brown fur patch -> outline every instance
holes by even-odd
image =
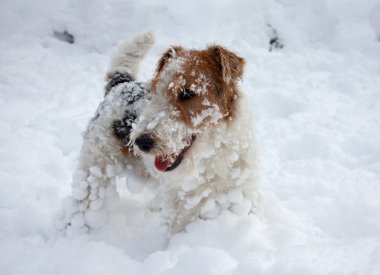
[[[119,121],[115,121],[112,126],[113,130],[113,136],[119,141],[120,145],[120,149],[123,154],[126,158],[130,158],[134,156],[130,153],[130,149],[127,144],[124,133],[120,131],[120,130],[117,126],[117,122]]]
[[[123,136],[121,135],[116,131],[114,131],[113,134],[115,138],[119,141],[120,145],[120,149],[124,156],[128,158],[134,156],[130,153],[130,149],[125,141]]]
[[[190,127],[201,127],[206,125],[211,118],[209,117],[205,119],[198,125],[193,125],[192,118],[199,116],[202,112],[211,106],[218,106],[221,113],[224,119],[229,119],[234,114],[234,102],[237,97],[237,80],[242,78],[245,61],[237,55],[218,45],[211,45],[205,50],[186,50],[181,47],[173,47],[165,52],[158,63],[156,74],[151,83],[151,89],[152,93],[156,93],[157,87],[165,72],[165,66],[175,59],[180,58],[184,61],[180,70],[172,76],[171,82],[167,83],[167,87],[165,92],[170,102],[176,109],[180,111],[180,118]],[[181,94],[184,92],[194,92],[196,95],[181,101]]]
[[[207,48],[207,50],[210,55],[215,61],[219,65],[222,72],[223,78],[227,84],[231,81],[235,81],[242,78],[245,63],[244,59],[239,57],[235,54],[221,46],[217,45],[212,45]]]
[[[130,148],[126,145],[123,146],[122,144],[121,149],[121,150],[123,154],[127,159],[130,158],[134,158],[134,155],[130,153]]]

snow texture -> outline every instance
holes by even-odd
[[[120,1],[92,1],[56,0],[14,1],[7,0],[0,3],[0,113],[1,132],[0,167],[1,181],[0,204],[0,274],[219,274],[380,274],[380,75],[379,4],[377,0],[358,1],[348,0],[190,1]],[[153,198],[150,189],[142,186],[132,174],[129,178],[134,194],[121,179],[97,194],[103,194],[105,209],[110,209],[106,226],[78,236],[62,237],[55,229],[55,218],[60,209],[73,213],[82,206],[66,196],[71,195],[70,181],[79,182],[74,196],[83,197],[82,191],[95,182],[100,173],[96,167],[90,175],[79,171],[72,176],[77,166],[83,131],[103,97],[104,78],[111,53],[118,43],[149,29],[155,30],[157,43],[140,67],[139,80],[147,80],[151,77],[160,54],[170,45],[181,44],[187,47],[203,48],[210,43],[219,43],[236,52],[248,61],[242,86],[254,115],[258,153],[262,216],[252,215],[242,217],[226,210],[231,202],[241,201],[233,209],[238,214],[244,213],[249,205],[237,192],[220,196],[204,205],[201,214],[215,219],[196,221],[167,242],[162,218],[145,203]],[[87,215],[74,215],[71,230],[84,230],[83,223],[91,223],[95,228],[102,220],[102,211],[90,210]],[[274,28],[284,47],[269,49]],[[113,177],[120,172],[120,168],[108,166],[100,172]],[[73,44],[58,39],[56,34],[66,32],[74,36]],[[244,177],[244,171],[235,171],[236,178]],[[99,204],[95,198],[93,208]]]

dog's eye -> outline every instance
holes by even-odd
[[[187,100],[195,96],[196,95],[195,92],[188,89],[186,89],[179,94],[179,98],[182,102],[183,101]]]

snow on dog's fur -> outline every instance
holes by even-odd
[[[239,89],[237,84],[243,73],[244,60],[228,50],[218,45],[213,45],[204,50],[187,50],[181,47],[172,47],[161,57],[154,77],[150,84],[151,99],[141,115],[131,134],[131,144],[136,155],[141,157],[150,174],[160,182],[158,193],[160,197],[162,212],[169,217],[171,232],[182,231],[186,225],[199,217],[208,218],[215,217],[222,209],[229,209],[240,214],[247,214],[256,208],[257,196],[255,188],[255,154],[252,121],[244,94]]]
[[[78,169],[73,173],[72,196],[63,200],[63,216],[58,219],[57,226],[63,230],[69,235],[87,231],[89,227],[94,228],[100,227],[107,221],[107,212],[113,208],[118,200],[118,195],[116,189],[116,178],[123,175],[127,164],[136,163],[135,167],[139,167],[137,160],[134,156],[129,154],[128,142],[132,125],[140,114],[149,98],[145,83],[135,81],[139,64],[142,59],[153,44],[153,33],[146,33],[136,37],[134,40],[125,42],[120,48],[111,61],[111,65],[106,76],[105,98],[98,108],[94,117],[90,121],[84,136],[80,155]]]
[[[104,101],[100,104],[96,116],[91,120],[84,138],[78,169],[73,175],[73,195],[63,202],[65,214],[60,225],[67,229],[67,233],[85,231],[90,227],[94,228],[102,226],[106,222],[107,212],[117,198],[115,183],[116,176],[122,175],[126,164],[133,162],[135,169],[146,170],[158,183],[155,191],[161,212],[168,220],[170,233],[180,232],[187,224],[199,218],[212,218],[225,209],[229,209],[237,214],[245,215],[255,211],[257,204],[255,154],[252,121],[245,97],[238,87],[238,81],[243,75],[244,60],[221,46],[213,45],[204,50],[187,50],[181,47],[173,47],[164,53],[158,63],[156,73],[149,85],[150,92],[148,96],[143,84],[134,81],[139,62],[153,43],[152,35],[148,33],[139,36],[131,42],[125,43],[113,59],[107,77],[108,82]]]

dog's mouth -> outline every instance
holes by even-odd
[[[192,145],[196,138],[196,137],[197,136],[193,135],[188,145],[177,154],[173,154],[166,158],[162,158],[161,156],[156,156],[154,162],[156,169],[162,172],[166,172],[171,171],[178,167],[182,161],[184,157],[184,155],[189,149]]]

